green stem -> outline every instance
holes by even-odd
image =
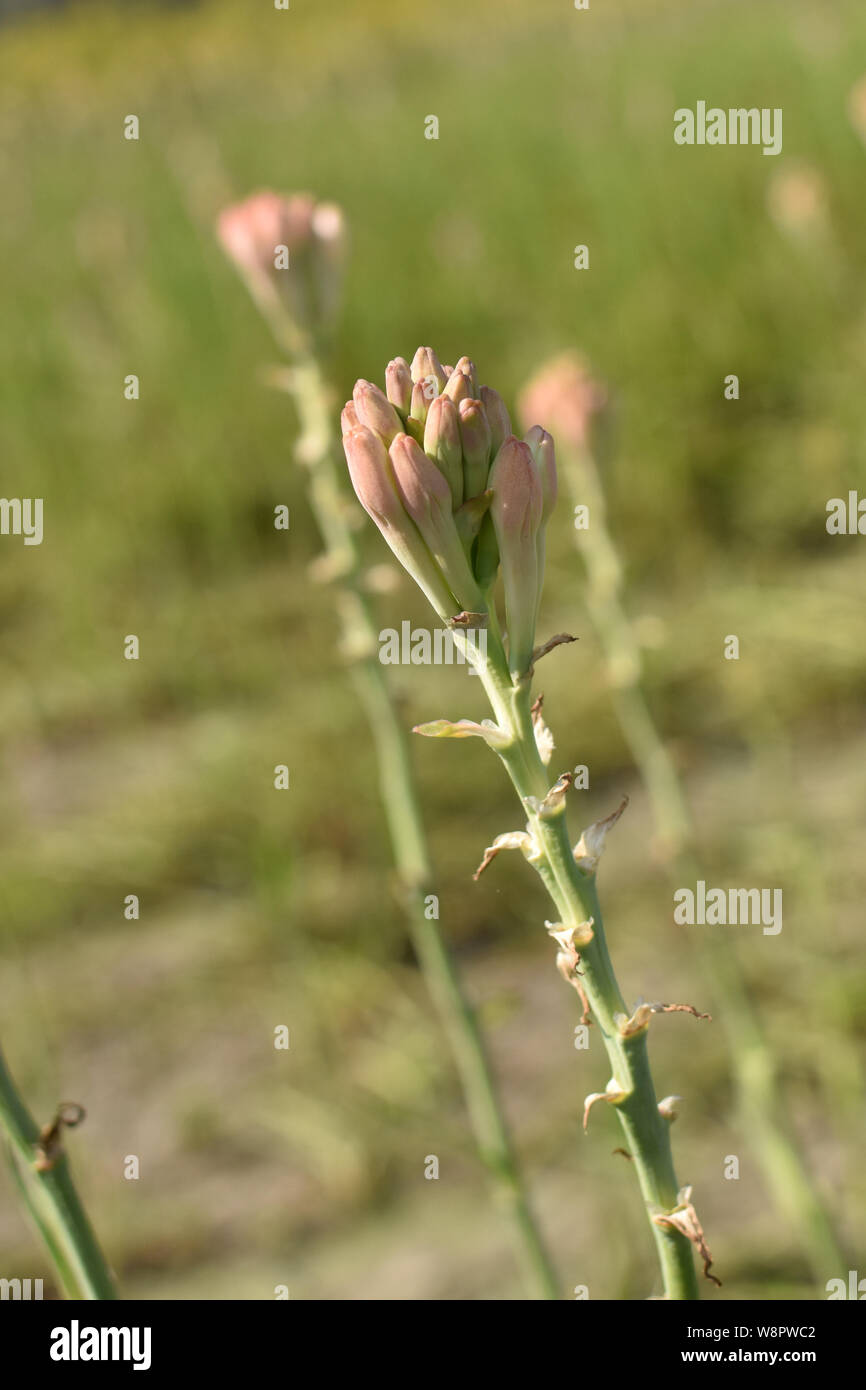
[[[641,651],[623,604],[623,570],[607,525],[605,501],[595,461],[587,449],[578,454],[567,449],[560,452],[560,471],[566,478],[574,500],[590,506],[589,529],[574,531],[587,576],[587,605],[606,660],[619,722],[647,791],[670,878],[674,887],[695,881],[700,875],[694,857],[694,827],[680,779],[653,719],[643,687]],[[796,1229],[816,1276],[822,1281],[848,1265],[785,1113],[785,1104],[776,1063],[751,1000],[732,944],[707,930],[692,938],[702,967],[720,1003],[720,1020],[725,1032],[743,1126],[760,1165],[766,1186],[784,1222]]]
[[[67,1297],[80,1300],[114,1300],[118,1297],[113,1279],[76,1191],[65,1154],[59,1153],[48,1171],[39,1171],[35,1165],[40,1130],[18,1093],[0,1052],[0,1123],[7,1137],[13,1174],[28,1208],[46,1244]]]
[[[426,839],[414,785],[406,736],[393,704],[378,653],[378,631],[363,587],[359,556],[350,524],[343,470],[336,467],[332,393],[319,361],[311,356],[300,362],[291,375],[291,391],[300,421],[299,455],[309,470],[308,498],[324,544],[327,568],[338,581],[344,649],[352,657],[351,674],[364,707],[376,747],[381,794],[409,932],[422,972],[452,1049],[480,1156],[492,1175],[496,1197],[509,1217],[517,1254],[534,1297],[553,1300],[561,1297],[558,1279],[537,1227],[520,1172],[477,1017],[464,993],[438,923],[426,911],[432,877]]]
[[[671,1299],[696,1299],[698,1295],[693,1253],[688,1238],[670,1226],[659,1225],[653,1217],[672,1211],[678,1204],[679,1187],[673,1167],[668,1120],[660,1114],[648,1061],[645,1030],[625,1038],[619,1026],[628,1013],[611,964],[594,876],[585,874],[574,861],[563,804],[555,815],[539,814],[538,806],[550,789],[549,777],[538,753],[531,718],[529,680],[513,685],[495,625],[491,625],[486,661],[478,661],[478,670],[500,727],[512,740],[499,754],[521,800],[538,853],[534,863],[556,907],[560,926],[568,928],[592,922],[592,940],[580,947],[581,982],[610,1060],[612,1077],[623,1096],[615,1105],[637,1173],[660,1261],[666,1296]]]

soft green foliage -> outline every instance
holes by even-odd
[[[293,461],[287,400],[255,377],[275,357],[267,332],[212,237],[218,206],[257,187],[305,188],[345,205],[354,252],[337,366],[343,384],[422,341],[471,356],[510,401],[539,356],[577,344],[611,385],[617,409],[605,452],[612,527],[628,559],[632,601],[648,640],[653,708],[688,778],[709,882],[782,886],[786,926],[775,939],[741,929],[740,955],[791,1083],[793,1118],[830,1193],[846,1192],[850,1247],[863,1249],[862,859],[865,539],[826,536],[824,501],[866,483],[863,454],[866,152],[846,121],[845,102],[866,37],[866,16],[857,0],[594,5],[590,16],[561,3],[440,2],[430,24],[397,0],[251,9],[226,2],[184,9],[85,6],[8,27],[0,51],[0,168],[6,196],[0,230],[0,448],[4,496],[45,496],[45,543],[37,549],[0,537],[0,614],[3,618],[0,989],[4,1049],[36,1115],[47,1118],[60,1096],[85,1103],[89,1120],[68,1142],[84,1198],[130,1296],[266,1296],[282,1282],[297,1296],[507,1296],[518,1289],[499,1223],[487,1203],[446,1048],[436,1030],[389,892],[371,752],[335,648],[331,592],[308,579],[316,544]],[[593,1293],[643,1298],[653,1277],[639,1210],[608,1114],[610,1144],[576,1133],[574,1098],[606,1082],[600,1048],[572,1049],[575,1012],[552,972],[543,898],[523,864],[502,856],[475,888],[468,879],[489,839],[514,818],[508,786],[490,779],[486,748],[420,743],[415,752],[436,857],[442,919],[483,1005],[518,1138],[551,1240],[576,1284],[593,1268]],[[550,524],[542,635],[570,629],[581,641],[545,657],[539,676],[559,742],[553,768],[591,762],[586,823],[634,793],[600,872],[619,976],[628,998],[687,998],[696,975],[651,850],[646,804],[629,768],[581,601],[566,513]],[[733,1132],[721,1034],[677,1016],[653,1024],[658,1085],[687,1097],[675,1132],[680,1176],[700,1184],[701,1215],[727,1296],[818,1296],[786,1231],[776,1228],[741,1134]],[[671,112],[698,99],[785,108],[785,153],[675,148]],[[396,672],[407,722],[487,713],[465,669]],[[823,220],[791,236],[767,212],[772,181],[804,162],[824,181]],[[0,1229],[6,1263],[33,1269],[33,1248],[4,1177]],[[382,600],[382,627],[430,620],[408,583]],[[623,1205],[635,1239],[609,1248],[604,1226]],[[448,1179],[423,1182],[423,1156],[438,1152]],[[121,1179],[126,1153],[142,1155],[141,1182]],[[292,790],[272,790],[274,763],[290,764]],[[740,635],[741,661],[721,660],[724,634]],[[574,1199],[575,1147],[585,1181],[592,1203]],[[276,503],[292,507],[289,535],[271,526]],[[273,1052],[273,1026],[291,1027],[291,1052]],[[123,920],[123,897],[141,894],[141,921]],[[141,661],[122,661],[125,634],[141,637]],[[141,117],[140,142],[121,139],[126,113]],[[727,1153],[741,1155],[740,1181],[722,1179]],[[141,401],[124,401],[123,378],[140,375]],[[575,244],[590,245],[590,270],[572,269]],[[740,401],[721,396],[726,373],[740,375]],[[423,140],[427,114],[440,116],[440,141]]]

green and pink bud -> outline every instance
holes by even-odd
[[[444,393],[458,405],[461,401],[474,398],[477,394],[473,388],[471,376],[456,366],[448,379],[443,389]]]
[[[343,444],[353,488],[361,504],[373,520],[397,559],[419,586],[441,618],[445,621],[454,614],[456,601],[424,540],[403,506],[388,453],[380,437],[366,426],[351,429],[344,435]]]
[[[436,353],[430,347],[419,347],[414,355],[411,367],[411,379],[414,384],[423,384],[425,395],[425,399],[429,402],[443,390],[447,377],[446,373]]]
[[[492,454],[496,454],[503,443],[512,433],[512,427],[509,413],[502,398],[498,392],[487,386],[482,386],[479,394],[486,412],[491,431],[491,444]]]
[[[403,424],[396,410],[381,390],[373,384],[362,379],[357,382],[353,391],[353,401],[359,422],[380,436],[386,445],[403,429]]]
[[[403,415],[408,414],[411,406],[413,384],[410,367],[404,358],[398,357],[387,364],[385,375],[387,400]]]
[[[482,611],[483,600],[469,565],[454,519],[451,489],[445,477],[416,441],[407,434],[398,434],[391,445],[390,455],[398,492],[406,513],[414,523],[432,555],[448,586],[463,610]]]
[[[539,475],[530,448],[526,443],[510,436],[497,453],[490,471],[489,485],[493,493],[490,513],[498,546],[504,586],[506,620],[509,642],[509,666],[513,677],[522,678],[529,669],[535,642],[535,627],[539,596],[538,537],[542,522],[543,492]]]
[[[531,451],[541,486],[542,494],[542,510],[536,545],[538,574],[538,601],[540,606],[540,601],[545,569],[545,534],[547,521],[552,513],[557,499],[557,477],[554,442],[552,436],[540,426],[535,425],[526,433],[526,442]]]
[[[484,406],[480,400],[467,399],[460,401],[458,409],[463,458],[464,495],[468,499],[477,496],[486,489],[491,459],[491,431]]]
[[[361,424],[355,408],[354,401],[348,401],[341,412],[341,432],[344,437],[351,429],[357,429]]]
[[[461,507],[464,495],[463,450],[458,412],[453,402],[447,396],[438,396],[430,404],[426,420],[423,439],[424,452],[432,459],[447,480],[451,491],[453,509]]]

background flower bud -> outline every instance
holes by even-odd
[[[217,234],[221,244],[242,275],[256,303],[276,327],[278,319],[290,334],[315,335],[331,323],[339,303],[346,246],[344,215],[335,204],[319,204],[306,192],[285,197],[266,190],[224,209],[217,219]],[[288,250],[288,266],[278,264],[278,247]]]
[[[532,378],[522,393],[519,402],[519,414],[525,426],[544,419],[561,446],[578,453],[587,446],[589,431],[594,418],[606,404],[607,394],[603,387],[592,378],[585,362],[578,354],[570,352],[546,362]]]

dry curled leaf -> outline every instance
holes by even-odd
[[[628,797],[624,797],[618,808],[608,816],[594,823],[584,830],[573,852],[577,866],[587,874],[595,873],[608,832],[617,822],[628,805]]]

